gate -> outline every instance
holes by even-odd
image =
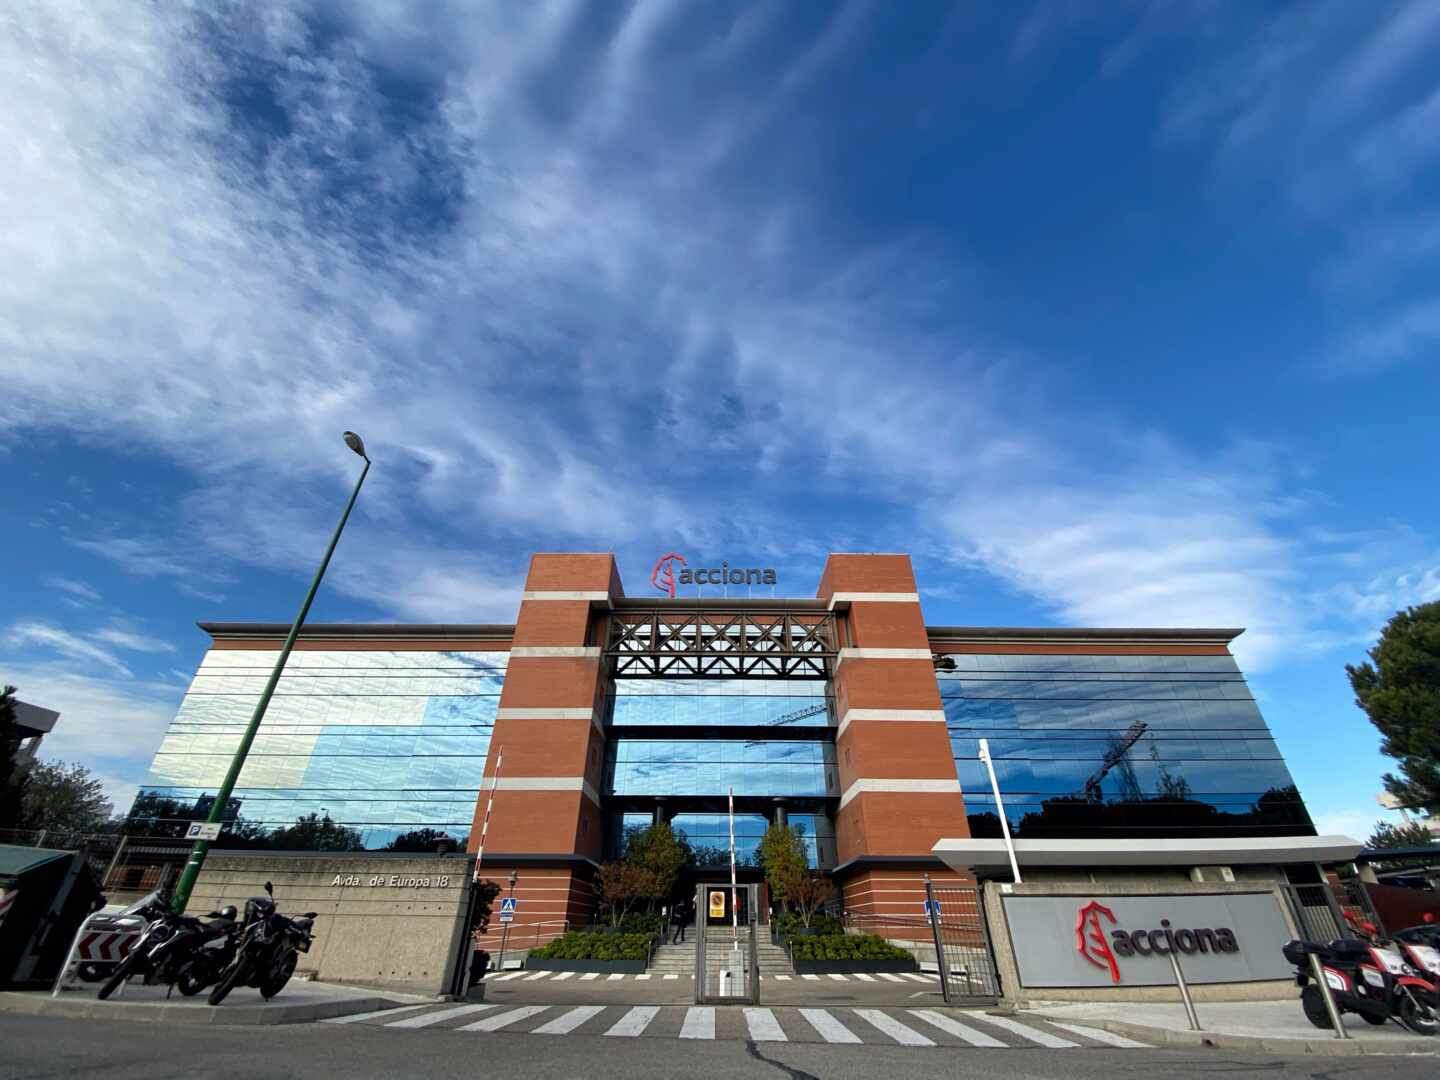
[[[1324,943],[1339,938],[1355,936],[1355,932],[1366,922],[1373,923],[1383,935],[1385,927],[1362,884],[1357,884],[1318,882],[1311,884],[1279,883],[1278,887],[1285,899],[1302,939]]]
[[[696,931],[695,1001],[699,1004],[757,1004],[759,1000],[759,971],[757,935],[758,885],[752,884],[735,886],[701,883],[697,888],[695,901]]]
[[[977,887],[954,886],[938,887],[926,880],[927,914],[934,941],[942,993],[946,1002],[993,1003],[1001,997],[1001,987],[992,949],[981,889]]]

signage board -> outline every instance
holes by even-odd
[[[723,918],[726,912],[724,891],[711,889],[708,893],[708,909],[710,918]]]
[[[749,568],[731,567],[726,560],[717,566],[689,567],[687,558],[673,551],[660,556],[652,569],[651,583],[657,590],[675,598],[677,594],[677,587],[685,585],[742,586],[760,585],[773,587],[777,582],[775,568]]]
[[[1268,892],[1138,896],[1001,896],[1013,948],[1024,987],[1086,987],[1174,985],[1170,956],[1176,955],[1188,983],[1227,983],[1290,979],[1294,971],[1279,949],[1291,937],[1275,897]]]
[[[500,906],[500,912],[499,919],[501,923],[509,923],[513,922],[517,907],[517,900],[512,896],[502,898]]]
[[[185,838],[189,840],[198,840],[213,841],[218,839],[222,828],[222,823],[193,822],[188,826]]]

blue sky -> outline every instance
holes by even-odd
[[[337,433],[362,431],[377,462],[312,618],[327,620],[510,621],[531,550],[615,550],[630,593],[644,593],[652,559],[670,548],[780,569],[782,594],[811,595],[829,550],[911,551],[932,624],[1247,626],[1235,649],[1321,827],[1365,830],[1386,763],[1343,678],[1395,608],[1440,597],[1440,521],[1432,495],[1440,306],[1440,74],[1440,8],[1432,3],[1353,4],[621,3],[160,5],[55,1],[11,4],[0,14],[0,133],[12,151],[0,189],[0,401],[7,519],[0,671],[30,699],[65,711],[49,750],[92,765],[126,803],[207,643],[195,619],[290,619],[358,464]]]

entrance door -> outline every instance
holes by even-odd
[[[696,951],[695,1000],[701,1004],[759,1003],[758,945],[756,920],[758,887],[753,884],[735,886],[733,895],[731,886],[700,883],[696,890],[696,910],[704,915],[697,919]],[[739,913],[732,921],[731,911]]]

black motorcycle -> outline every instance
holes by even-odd
[[[1294,940],[1281,947],[1285,958],[1297,967],[1295,982],[1301,989],[1301,1007],[1308,1020],[1319,1029],[1333,1026],[1320,987],[1313,983],[1309,956],[1316,955],[1336,1006],[1342,1012],[1353,1012],[1372,1025],[1382,1026],[1392,1019],[1415,1034],[1430,1036],[1440,1033],[1440,1013],[1435,1009],[1436,988],[1394,949],[1383,943],[1347,937],[1326,943]]]
[[[206,921],[195,917],[176,914],[162,903],[147,909],[153,915],[124,959],[117,966],[98,992],[99,999],[106,1000],[130,978],[140,976],[146,985],[163,984],[180,987],[182,994],[193,994],[203,987],[195,984],[193,975],[186,975],[182,982],[181,975],[202,949],[235,936],[237,911],[233,906],[209,913]]]
[[[309,912],[294,920],[277,913],[272,884],[265,882],[266,897],[254,897],[246,902],[244,919],[234,957],[209,995],[208,1003],[213,1006],[220,1004],[236,986],[253,986],[258,988],[263,998],[271,999],[286,985],[296,969],[299,953],[308,952],[313,938],[313,921],[317,913]]]
[[[107,940],[107,944],[114,945],[116,938],[134,939],[149,923],[169,910],[163,891],[153,891],[134,904],[115,914],[93,916],[85,926],[88,935],[99,936]],[[79,961],[75,974],[81,981],[89,983],[103,982],[109,979],[124,960],[123,953],[116,959],[98,959]]]

